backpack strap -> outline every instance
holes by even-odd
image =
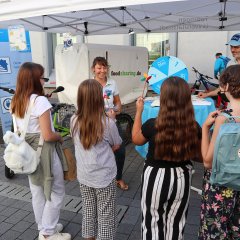
[[[36,98],[35,98],[31,100],[28,107],[26,114],[25,112],[24,121],[24,126],[22,134],[22,135],[24,139],[27,131],[27,130],[29,122],[32,109]]]
[[[16,122],[16,118],[14,114],[12,114],[13,125],[14,131],[15,132],[19,131],[18,130],[18,127]]]
[[[23,126],[23,130],[19,133],[22,138],[25,139],[25,137],[28,125],[30,119],[31,111],[35,101],[35,99],[32,99],[29,104],[28,108],[25,114],[23,119],[24,121]],[[18,127],[16,122],[16,118],[14,114],[12,116],[13,120],[14,130],[14,132],[17,132],[18,131]]]
[[[26,134],[28,125],[29,123],[31,112],[35,101],[37,97],[33,99],[32,99],[29,104],[27,111],[24,116],[24,125],[23,130],[20,134],[21,138],[25,139]],[[40,157],[43,144],[44,141],[41,133],[40,134],[39,142],[37,150],[38,157],[39,155]],[[12,114],[14,130],[14,132],[16,132],[18,131],[18,127],[16,122],[16,118],[14,114]]]
[[[240,119],[240,116],[232,116],[230,112],[223,112],[225,111],[222,112],[219,114],[225,117],[226,117],[225,123],[229,122],[232,123],[236,123],[236,120],[234,119]]]

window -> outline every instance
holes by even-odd
[[[158,58],[164,56],[169,55],[169,34],[167,33],[145,33],[141,34],[136,34],[136,46],[140,46],[145,47],[148,49],[149,53],[149,66],[151,65],[153,61],[154,61]]]

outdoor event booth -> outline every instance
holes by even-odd
[[[185,1],[179,0],[122,0],[118,1],[110,0],[55,0],[51,1],[45,0],[40,1],[22,0],[0,0],[0,28],[6,28],[17,25],[23,26],[26,30],[48,32],[55,32],[70,33],[73,35],[83,35],[83,36],[103,34],[124,34],[133,32],[138,33],[171,32],[213,31],[231,31],[240,29],[240,16],[239,12],[240,6],[240,0],[200,0],[202,1],[190,0]],[[134,80],[123,84],[118,83],[120,90],[120,94],[124,102],[128,102],[137,97],[132,93],[141,85],[140,80]],[[67,74],[63,74],[66,78],[61,77],[64,63],[66,67],[68,63],[60,59],[60,55],[65,56],[71,53],[63,52],[59,46],[56,56],[56,62],[61,62],[60,67],[56,69],[57,77],[56,82],[70,87]],[[130,61],[141,65],[143,61],[140,56],[137,63],[136,58]],[[129,93],[125,101],[123,94],[125,88]],[[90,76],[88,69],[87,72],[78,72],[83,76]],[[66,95],[62,101],[70,102]],[[145,71],[146,67],[143,67],[141,73]],[[111,62],[114,61],[115,57],[111,57]],[[66,94],[60,93],[63,97]],[[89,60],[87,68],[89,69]]]
[[[240,30],[240,16],[239,12],[240,6],[240,0],[190,0],[186,1],[176,0],[78,0],[44,0],[40,1],[24,0],[0,0],[0,29],[8,28],[9,26],[22,25],[27,30],[34,31],[71,33],[73,35],[81,35],[86,36],[90,35],[117,34],[125,34],[133,32],[138,33],[180,32],[207,31],[229,31]],[[57,70],[57,82],[67,84],[67,82],[61,75],[62,67]],[[61,46],[57,50],[57,54],[61,55]],[[119,89],[124,88],[119,83]],[[63,67],[66,62],[59,64]],[[131,91],[135,88],[131,86]],[[56,58],[59,62],[62,60]],[[68,101],[66,98],[62,101]]]
[[[181,32],[204,31],[231,31],[240,29],[240,16],[239,12],[240,6],[240,0],[203,0],[199,1],[195,0],[121,0],[116,1],[112,0],[54,0],[50,1],[46,0],[37,1],[27,0],[0,0],[0,28],[6,28],[10,25],[23,24],[27,30],[37,31],[60,32],[70,32],[74,34],[87,35],[128,33],[130,30],[136,33],[153,32]]]

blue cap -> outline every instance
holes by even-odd
[[[236,33],[238,34],[233,35],[231,39],[226,45],[236,46],[240,46],[240,33]]]

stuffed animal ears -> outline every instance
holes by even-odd
[[[17,134],[10,131],[7,131],[3,137],[4,142],[7,144],[12,143],[18,145],[23,141],[23,139],[17,135]]]

